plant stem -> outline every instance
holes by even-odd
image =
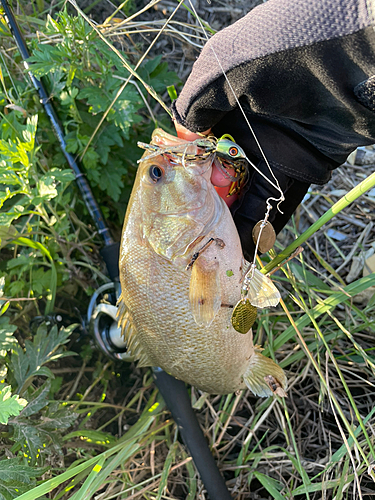
[[[291,253],[309,238],[319,229],[337,214],[364,193],[375,185],[375,172],[374,172],[350,191],[338,201],[322,216],[303,233],[296,240],[280,253],[269,263],[261,270],[262,273],[267,274],[290,255]]]

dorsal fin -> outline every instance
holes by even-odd
[[[138,361],[138,367],[152,366],[153,364],[149,359],[147,355],[139,342],[137,337],[137,333],[133,323],[131,315],[121,295],[117,302],[118,308],[117,319],[118,317],[118,326],[120,327],[130,355],[133,356],[135,361]]]

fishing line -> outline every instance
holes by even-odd
[[[231,92],[240,110],[270,173],[275,182],[269,179],[245,154],[245,158],[256,172],[258,172],[266,181],[280,193],[280,198],[270,197],[266,200],[266,211],[263,219],[261,222],[258,235],[254,241],[256,243],[253,260],[246,272],[243,279],[243,283],[241,291],[241,297],[234,309],[231,318],[232,326],[241,333],[247,333],[250,329],[256,317],[256,313],[251,310],[252,306],[265,307],[257,300],[265,294],[270,296],[270,301],[265,301],[266,305],[274,306],[278,303],[280,295],[277,289],[270,279],[258,272],[257,280],[255,280],[257,252],[260,244],[263,231],[267,224],[270,213],[273,208],[271,204],[271,200],[277,202],[276,209],[283,214],[279,206],[285,199],[284,194],[257,137],[253,128],[250,123],[229,79],[213,47],[210,44],[210,48],[219,66]],[[195,15],[207,41],[209,41],[209,38],[198,14],[191,0],[188,1]]]
[[[130,75],[117,92],[111,103],[101,118],[83,151],[80,158],[82,160],[103,122],[131,79],[132,76],[139,80],[147,91],[161,106],[171,117],[171,112],[165,104],[150,85],[149,85],[138,75],[136,71],[167,26],[168,24],[175,14],[184,0],[180,0],[177,6],[169,17],[165,22],[163,26],[133,69],[118,50],[109,42],[103,34],[78,6],[75,0],[68,0],[69,2],[89,25],[107,45],[119,58],[125,68],[129,71]],[[152,2],[148,5],[152,5],[158,2]],[[123,22],[127,22],[130,18],[123,21]]]
[[[218,64],[228,85],[245,120],[248,127],[252,134],[258,148],[263,158],[270,173],[275,181],[276,185],[262,172],[258,169],[250,159],[246,157],[246,159],[253,168],[271,185],[280,193],[280,198],[276,199],[272,197],[268,198],[267,203],[271,200],[278,202],[277,209],[280,213],[284,213],[280,210],[279,205],[280,203],[285,200],[284,194],[280,187],[278,180],[274,174],[266,156],[254,131],[234,90],[232,85],[228,78],[224,69],[213,47],[211,45],[210,48],[215,57]],[[194,6],[191,0],[188,1],[195,15],[207,41],[210,40],[204,27],[202,22],[196,11]]]

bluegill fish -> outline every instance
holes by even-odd
[[[183,157],[164,154],[141,160],[125,218],[120,254],[120,276],[122,292],[119,302],[119,320],[128,349],[141,366],[159,366],[171,375],[209,393],[226,394],[247,387],[257,396],[268,396],[275,392],[284,396],[287,382],[283,370],[272,360],[263,356],[253,342],[251,329],[246,335],[238,333],[231,324],[231,314],[241,295],[241,282],[248,264],[243,257],[239,236],[228,208],[210,183],[213,155],[186,162]],[[164,148],[178,146],[186,142],[159,129],[153,135],[151,144]],[[200,146],[186,144],[186,148],[197,148]],[[194,151],[189,151],[188,157],[194,157]]]

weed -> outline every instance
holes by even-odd
[[[105,361],[73,322],[81,323],[90,294],[105,280],[98,256],[98,242],[90,220],[44,112],[24,72],[4,19],[0,16],[1,57],[0,136],[0,500],[30,500],[49,495],[55,499],[122,498],[205,498],[204,488],[153,385],[149,371]],[[374,352],[374,275],[359,277],[347,284],[345,280],[354,243],[335,243],[323,228],[311,235],[310,248],[275,277],[284,299],[283,307],[262,313],[254,329],[255,342],[263,344],[267,355],[276,357],[289,374],[288,399],[257,400],[248,392],[225,396],[209,396],[191,388],[191,399],[232,494],[239,500],[250,498],[298,499],[359,498],[373,494],[374,440],[373,434]],[[170,126],[141,83],[166,96],[166,86],[179,83],[160,54],[167,47],[169,60],[179,74],[186,72],[184,62],[193,59],[204,38],[188,13],[167,27],[167,38],[156,48],[160,53],[142,64],[125,88],[124,83],[137,65],[150,34],[163,27],[162,11],[168,14],[169,4],[151,3],[141,10],[156,9],[140,22],[137,11],[122,21],[121,12],[132,4],[126,1],[110,13],[103,25],[90,24],[70,9],[52,16],[52,4],[37,0],[19,11],[33,56],[29,62],[34,74],[44,78],[63,126],[69,151],[80,160],[104,214],[119,235],[139,153],[136,140],[147,142],[156,123]],[[374,235],[370,221],[374,203],[371,197],[351,206],[346,216],[335,215],[335,224],[361,242],[358,253],[372,250]],[[315,198],[327,220],[332,214],[334,191],[329,187],[310,192],[310,202],[302,204],[301,224],[310,225]],[[371,172],[358,168],[333,177],[333,183],[346,193]],[[283,246],[296,242],[298,228],[290,226],[282,233]],[[212,9],[213,20],[232,21],[235,13]],[[52,325],[55,312],[68,317],[66,329]],[[35,321],[32,328],[29,321],[37,314],[48,322]],[[96,1],[84,8],[86,13],[95,11]],[[364,230],[361,238],[348,227]],[[39,26],[36,38],[29,26]]]

